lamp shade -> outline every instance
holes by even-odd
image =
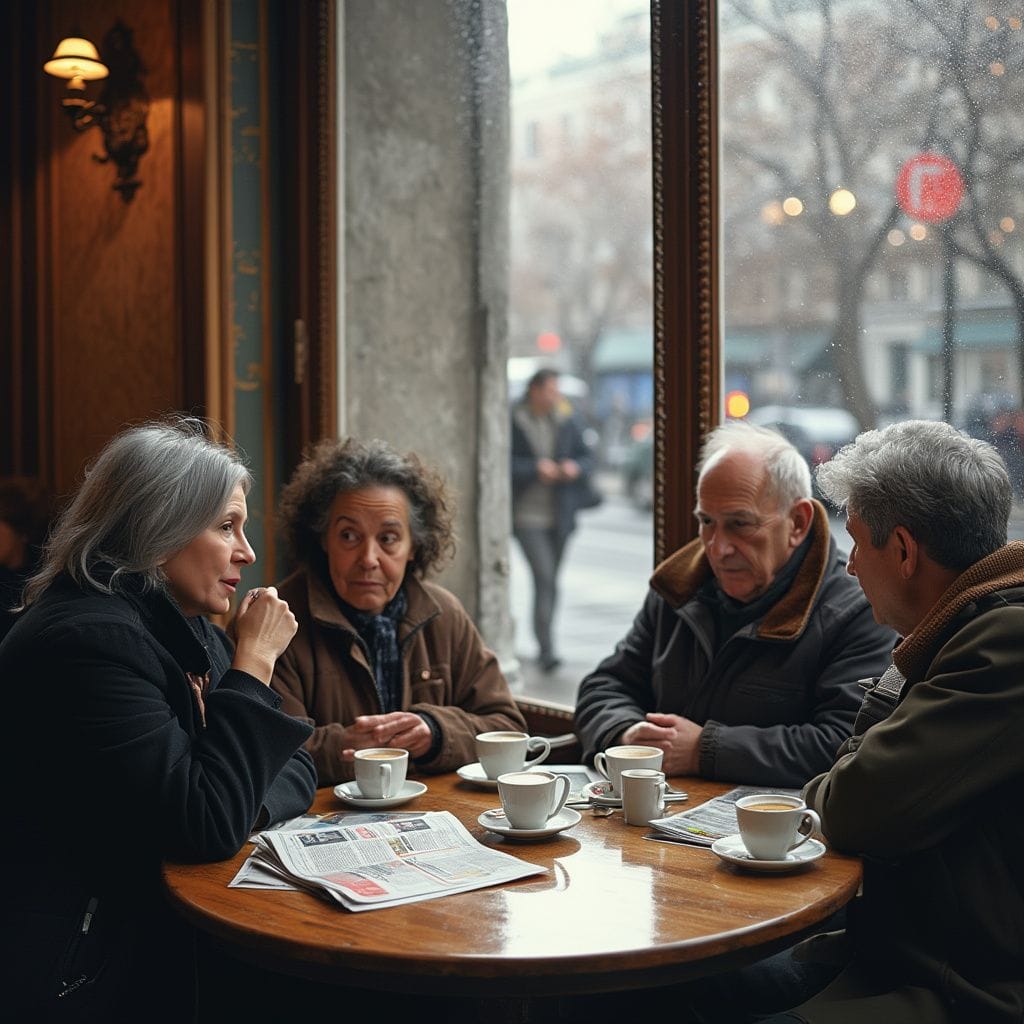
[[[68,37],[60,41],[51,59],[44,64],[44,71],[56,77],[65,79],[96,80],[107,77],[109,73],[107,66],[101,62],[96,48],[89,40],[73,37]]]

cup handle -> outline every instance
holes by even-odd
[[[594,766],[606,779],[610,779],[606,766],[605,754],[602,752],[595,753],[594,762]]]
[[[559,813],[564,806],[568,798],[571,784],[568,776],[562,775],[556,775],[556,793],[558,793],[548,816],[549,819]]]
[[[805,810],[798,829],[798,839],[789,849],[794,850],[811,838],[812,834],[816,831],[820,831],[820,820],[818,815],[812,810]]]
[[[392,766],[388,763],[382,763],[380,766],[383,778],[382,792],[385,798],[389,799],[393,796],[392,791]]]
[[[541,751],[537,756],[524,762],[524,769],[540,763],[546,759],[550,753],[550,743],[545,737],[530,737],[527,744],[528,750],[532,746],[541,745]]]
[[[668,785],[666,782],[661,782],[656,785],[659,793],[658,800],[658,813],[663,815],[666,805],[665,800],[667,795]]]

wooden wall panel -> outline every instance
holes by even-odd
[[[138,176],[143,183],[130,203],[113,190],[114,166],[95,162],[92,155],[102,153],[102,136],[97,128],[76,135],[57,106],[62,86],[55,80],[45,81],[53,101],[47,106],[53,143],[50,174],[52,313],[50,371],[54,473],[56,488],[66,492],[79,477],[84,463],[123,423],[153,417],[183,404],[183,373],[179,318],[182,301],[177,255],[176,179],[180,154],[176,136],[178,93],[176,47],[176,4],[158,0],[108,2],[69,0],[51,6],[50,19],[55,41],[76,26],[98,45],[119,16],[134,33],[133,43],[147,70],[143,80],[150,102],[148,121],[149,149],[140,162]]]

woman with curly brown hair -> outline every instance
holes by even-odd
[[[412,453],[401,455],[383,441],[322,441],[311,451],[283,492],[280,511],[289,545],[301,567],[278,588],[299,622],[298,632],[287,651],[277,660],[272,685],[283,698],[283,710],[311,721],[315,730],[307,746],[315,761],[321,786],[352,778],[354,751],[372,746],[408,749],[414,766],[424,772],[445,772],[475,760],[474,736],[481,731],[526,729],[500,668],[459,601],[447,590],[424,579],[454,552],[452,513],[444,482]]]

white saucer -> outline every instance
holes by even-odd
[[[824,844],[813,838],[808,840],[790,852],[781,860],[764,860],[754,859],[744,846],[740,834],[719,838],[712,845],[711,850],[723,860],[744,869],[761,872],[783,872],[795,870],[820,858],[826,851]]]
[[[535,829],[518,829],[511,826],[503,815],[493,815],[487,811],[477,818],[479,824],[488,830],[505,837],[522,840],[532,840],[546,838],[573,827],[581,821],[581,814],[573,809],[563,807],[544,827]]]
[[[341,784],[334,787],[334,794],[344,802],[353,806],[363,808],[386,809],[403,804],[427,791],[427,786],[417,781],[407,780],[397,795],[389,798],[372,799],[362,796],[358,786],[354,781]]]
[[[605,779],[601,779],[584,786],[580,792],[580,799],[588,799],[593,805],[611,807],[621,807],[622,801],[620,796],[616,796],[611,793],[611,783]]]
[[[497,780],[488,778],[479,762],[475,762],[463,766],[457,769],[456,774],[462,779],[480,788],[497,791]]]

